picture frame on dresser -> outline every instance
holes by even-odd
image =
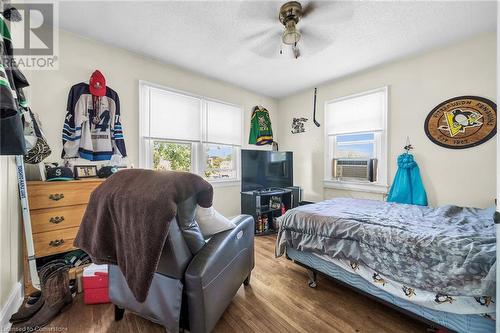
[[[98,173],[97,166],[95,165],[75,165],[74,168],[74,175],[75,179],[90,178],[96,178],[98,177]]]

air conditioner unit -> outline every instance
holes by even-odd
[[[333,159],[332,172],[333,178],[339,179],[366,180],[364,181],[375,182],[377,179],[377,159]]]

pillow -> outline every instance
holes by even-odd
[[[215,234],[228,230],[232,229],[236,227],[236,225],[228,219],[215,210],[212,206],[208,208],[204,208],[198,205],[197,206],[195,216],[202,234],[203,234],[204,238],[208,238]]]

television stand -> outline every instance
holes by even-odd
[[[250,191],[241,192],[241,213],[253,216],[255,223],[255,235],[267,235],[276,233],[278,230],[278,226],[276,219],[286,211],[293,208],[297,207],[300,200],[300,188],[295,186],[294,187],[280,188],[266,188]]]

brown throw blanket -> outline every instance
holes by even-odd
[[[132,292],[139,302],[145,301],[165,242],[168,235],[169,225],[177,211],[177,204],[196,194],[198,204],[203,207],[211,207],[213,197],[213,188],[209,183],[199,176],[187,172],[157,171],[138,169],[127,169],[113,175],[93,191],[75,241],[74,245],[88,253],[94,262],[98,264],[114,264],[119,266]]]

